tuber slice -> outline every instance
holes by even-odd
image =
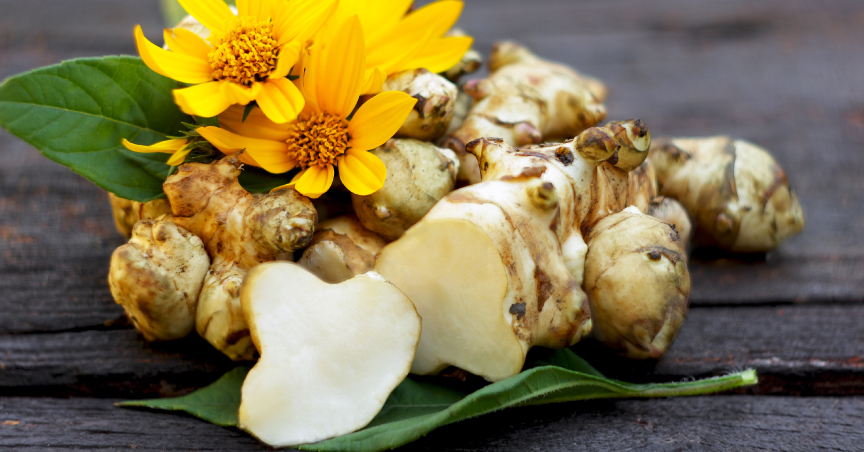
[[[515,335],[507,318],[518,315],[519,305],[514,303],[516,313],[506,301],[509,284],[506,265],[494,243],[480,227],[468,221],[456,219],[444,219],[419,223],[399,240],[384,250],[376,262],[376,270],[409,296],[422,316],[424,329],[417,356],[411,370],[415,374],[434,374],[452,365],[495,381],[517,374],[522,368],[525,350]],[[490,206],[476,212],[492,225],[499,221],[506,222],[500,211]],[[525,302],[521,306],[524,316]]]
[[[249,373],[242,388],[239,418],[240,426],[269,445],[287,446],[314,442],[356,431],[369,423],[380,410],[391,392],[407,375],[419,341],[421,321],[412,303],[402,292],[373,272],[357,276],[339,284],[327,284],[297,264],[285,262],[274,262],[257,266],[248,273],[241,289],[241,301],[254,343],[262,357]]]

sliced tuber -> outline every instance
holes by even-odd
[[[273,262],[257,266],[248,273],[241,289],[241,301],[254,343],[262,356],[243,383],[239,415],[241,427],[271,446],[288,446],[314,442],[353,432],[367,425],[380,410],[391,392],[408,374],[419,341],[421,321],[411,301],[398,289],[373,272],[357,276],[338,284],[326,283],[297,264],[286,262]]]

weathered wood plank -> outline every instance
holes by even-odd
[[[817,450],[849,451],[859,450],[864,434],[864,397],[841,398],[822,397],[808,398],[727,395],[653,400],[599,401],[513,409],[444,427],[399,450],[408,451],[513,451],[536,450],[554,451],[665,450],[724,450],[812,451]],[[94,399],[0,398],[0,449],[17,451],[54,450],[219,451],[268,450],[238,430],[217,427],[184,415],[115,408],[112,404],[116,400]]]
[[[9,395],[64,396],[79,395],[101,397],[143,398],[163,395],[179,395],[211,383],[236,365],[198,336],[168,343],[148,343],[132,328],[111,330],[36,334],[0,335],[0,394]]]
[[[678,338],[666,356],[657,363],[618,359],[609,351],[595,343],[578,344],[575,350],[609,376],[628,381],[675,381],[686,378],[714,376],[748,368],[756,368],[761,378],[760,386],[747,390],[753,393],[819,395],[864,394],[864,337],[859,330],[864,317],[864,305],[839,306],[802,306],[693,309]],[[131,329],[34,334],[0,335],[0,395],[49,395],[145,398],[181,393],[210,383],[233,365],[203,341],[194,337],[174,343],[148,344]]]

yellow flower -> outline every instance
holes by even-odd
[[[243,122],[241,109],[232,109],[219,118],[223,127],[203,127],[196,130],[207,140],[226,154],[245,149],[251,164],[259,166],[272,173],[284,173],[298,165],[302,170],[287,186],[293,185],[300,193],[315,198],[329,190],[334,178],[334,167],[338,167],[340,179],[346,188],[359,195],[368,195],[381,188],[387,175],[383,161],[368,151],[382,145],[396,133],[416,103],[415,99],[402,92],[386,92],[375,96],[354,111],[363,87],[368,80],[365,75],[366,59],[363,34],[359,20],[352,16],[327,41],[317,42],[304,58],[303,77],[298,81],[308,104],[297,120],[287,125],[277,125],[255,110]]]
[[[380,71],[379,76],[380,83],[376,83],[363,93],[379,92],[385,76],[401,71],[419,68],[425,68],[432,72],[439,73],[453,67],[470,47],[473,41],[472,37],[444,37],[445,33],[452,28],[460,16],[464,2],[455,0],[440,0],[409,13],[413,0],[341,0],[339,7],[331,20],[332,23],[338,24],[350,17],[357,15],[362,25],[366,44],[366,63],[368,71]]]
[[[171,166],[177,166],[183,163],[186,157],[191,151],[193,147],[186,147],[189,141],[188,139],[173,139],[159,142],[149,146],[138,145],[130,142],[124,138],[121,143],[128,149],[135,152],[144,153],[150,153],[159,152],[173,154],[166,163]]]
[[[183,29],[165,30],[164,37],[170,52],[153,44],[145,38],[140,26],[135,27],[136,44],[142,59],[155,72],[178,81],[195,85],[174,91],[175,101],[185,113],[203,117],[212,117],[221,113],[233,104],[246,105],[255,100],[266,116],[277,123],[285,123],[295,119],[304,106],[303,96],[292,82],[285,77],[296,63],[303,48],[333,13],[339,3],[335,0],[240,0],[236,2],[238,12],[236,16],[222,0],[178,0],[185,10],[211,31],[209,43],[194,33]]]

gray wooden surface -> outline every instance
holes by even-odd
[[[805,209],[808,225],[803,233],[767,255],[736,256],[711,250],[695,250],[692,256],[692,311],[670,353],[657,363],[636,363],[610,357],[598,344],[582,343],[575,349],[609,375],[631,381],[671,381],[756,367],[761,384],[732,394],[683,399],[591,402],[511,410],[439,429],[405,450],[860,450],[864,435],[864,198],[864,2],[857,0],[677,1],[467,0],[461,26],[476,37],[477,48],[485,53],[496,39],[517,39],[545,57],[557,59],[604,80],[610,87],[609,119],[642,118],[655,136],[731,134],[769,148],[787,171]],[[215,427],[186,416],[114,408],[116,399],[180,395],[214,380],[232,364],[195,337],[168,344],[146,344],[122,318],[122,310],[112,302],[105,280],[109,254],[124,240],[114,231],[105,195],[92,184],[40,155],[28,145],[0,129],[0,397],[0,450],[260,450],[255,441],[237,431]],[[162,27],[157,0],[0,0],[0,78],[74,57],[135,53],[131,29],[138,22],[156,40]]]

